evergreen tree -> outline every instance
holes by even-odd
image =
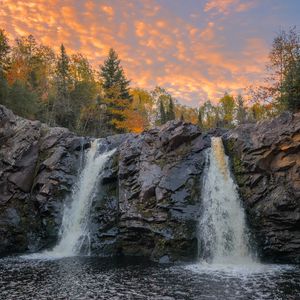
[[[60,50],[60,54],[58,58],[55,72],[56,74],[55,83],[56,93],[53,106],[53,120],[48,120],[50,123],[54,121],[56,125],[67,127],[71,129],[75,127],[74,120],[71,109],[70,100],[70,87],[71,83],[70,68],[70,60],[66,52],[64,45],[62,43]]]
[[[174,120],[175,120],[174,104],[173,101],[172,97],[170,97],[169,102],[167,113],[167,121]]]
[[[114,49],[110,49],[108,57],[100,68],[100,78],[101,78],[105,101],[107,105],[108,121],[107,127],[111,134],[116,133],[124,132],[120,126],[120,122],[123,124],[128,117],[127,113],[132,101],[132,98],[129,92],[129,85],[130,81],[126,79],[120,60]]]
[[[123,68],[120,64],[120,60],[117,54],[114,49],[110,49],[108,57],[105,61],[101,68],[100,75],[103,82],[103,86],[106,98],[113,99],[117,98],[121,99],[125,99],[131,100],[131,97],[129,93],[129,85],[130,81],[126,79]]]
[[[57,82],[57,90],[58,96],[59,96],[65,100],[69,100],[69,86],[71,81],[70,78],[70,60],[66,53],[66,51],[64,46],[62,43],[60,50],[60,55],[57,62],[56,74]],[[69,101],[67,101],[68,103],[67,104],[69,105]]]
[[[167,120],[166,119],[166,114],[164,106],[162,99],[160,99],[160,125],[161,125],[165,124]]]

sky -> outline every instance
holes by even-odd
[[[88,58],[96,69],[102,64],[112,46],[119,55],[126,74],[132,81],[132,85],[141,88],[152,89],[157,85],[165,88],[182,103],[191,106],[197,106],[208,99],[214,100],[221,97],[226,91],[235,94],[243,91],[247,86],[259,84],[263,79],[268,55],[274,36],[282,29],[287,29],[292,26],[300,27],[300,0],[98,0],[22,0],[0,0],[0,28],[5,29],[11,39],[32,34],[40,42],[57,50],[62,42],[69,53],[80,52]]]

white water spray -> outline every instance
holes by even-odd
[[[199,226],[200,251],[202,252],[202,260],[217,264],[248,264],[252,262],[252,258],[249,249],[249,242],[244,212],[238,194],[237,187],[230,174],[228,157],[225,154],[222,139],[218,137],[213,137],[211,141],[211,147],[208,152],[206,172],[203,184],[203,211],[201,220]]]
[[[76,186],[73,190],[72,195],[72,202],[69,207],[65,205],[62,223],[60,230],[60,242],[50,251],[43,252],[44,254],[53,257],[65,257],[79,255],[90,255],[90,238],[88,225],[91,205],[96,192],[97,192],[97,183],[99,182],[104,165],[115,150],[114,150],[100,154],[98,154],[98,140],[94,140],[90,149],[86,152],[85,159],[85,164],[78,179]]]

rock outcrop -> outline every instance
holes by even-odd
[[[205,162],[204,150],[211,144],[208,135],[202,135],[198,127],[190,124],[184,124],[180,122],[173,122],[147,132],[126,141],[120,147],[119,170],[119,209],[120,213],[118,247],[125,255],[135,255],[139,254],[163,262],[178,260],[193,260],[197,255],[197,242],[196,231],[199,214],[199,203],[201,196],[201,177]]]
[[[156,128],[138,135],[127,135],[108,164],[99,191],[98,200],[94,204],[92,210],[92,252],[101,255],[135,255],[144,256],[156,261],[167,262],[178,260],[191,260],[197,257],[197,223],[199,216],[199,204],[201,196],[201,181],[205,160],[204,150],[210,145],[210,139],[208,135],[203,135],[197,126],[176,122],[171,122],[160,128]]]
[[[14,115],[11,111],[0,105],[0,255],[37,250],[44,246],[52,244],[56,241],[60,222],[62,217],[63,203],[70,193],[77,176],[78,165],[82,147],[86,147],[88,142],[84,139],[77,137],[65,128],[50,128],[37,121],[29,121]]]
[[[263,260],[274,262],[300,262],[300,114],[285,113],[275,119],[254,124],[242,125],[224,135],[224,139],[228,153],[231,157],[233,168],[247,214],[250,227],[258,245],[258,249]]]
[[[163,262],[178,260],[191,260],[197,256],[197,242],[196,235],[201,189],[201,178],[204,165],[204,151],[210,144],[209,135],[203,135],[197,126],[178,122],[170,122],[164,126],[138,135],[127,134],[114,136],[102,139],[100,151],[118,148],[107,164],[99,186],[99,192],[92,206],[90,219],[91,239],[91,249],[94,254],[105,255],[139,255]],[[33,252],[53,246],[57,241],[59,228],[62,220],[63,204],[69,204],[72,188],[76,182],[82,161],[83,150],[90,146],[90,138],[77,137],[65,128],[51,128],[37,121],[30,121],[16,116],[9,110],[0,105],[0,175],[0,254],[27,252]]]
[[[197,225],[200,214],[202,179],[205,161],[205,151],[210,145],[210,137],[222,135],[227,151],[231,158],[233,168],[247,214],[249,224],[261,256],[266,260],[274,262],[300,262],[300,114],[293,115],[287,113],[271,121],[244,125],[225,133],[221,130],[203,134],[197,126],[180,122],[170,122],[159,128],[152,129],[139,135],[127,134],[112,136],[101,140],[100,152],[116,148],[117,150],[107,163],[99,183],[99,191],[92,205],[90,217],[91,245],[92,253],[98,255],[135,255],[144,256],[160,262],[187,261],[195,259],[197,255]],[[57,242],[59,229],[62,221],[63,206],[71,201],[71,193],[83,163],[83,153],[90,145],[92,138],[78,137],[65,128],[51,128],[37,121],[30,121],[16,116],[9,110],[0,105],[0,255],[16,253],[33,252],[50,248]]]

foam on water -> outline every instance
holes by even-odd
[[[227,265],[231,265],[235,268],[238,266],[250,266],[257,267],[257,262],[254,260],[250,250],[248,232],[246,224],[244,211],[240,201],[236,185],[231,175],[229,165],[229,160],[225,153],[221,137],[213,137],[211,140],[211,147],[208,152],[206,166],[205,174],[203,182],[202,213],[199,224],[199,245],[200,261],[202,264],[211,263],[214,269],[222,268]]]

